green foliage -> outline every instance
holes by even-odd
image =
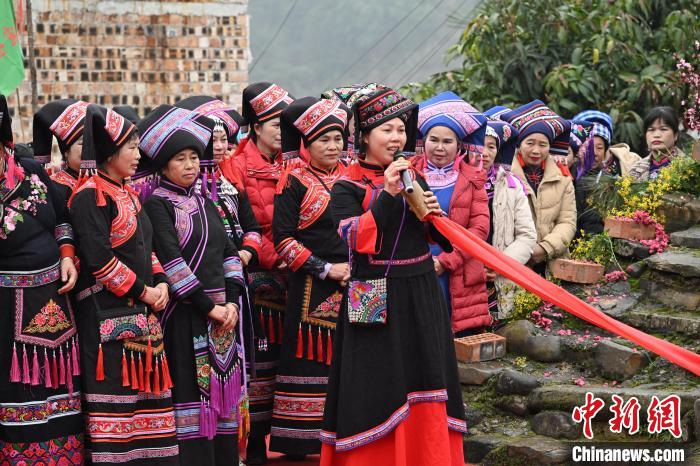
[[[575,238],[570,246],[570,257],[575,260],[592,262],[607,267],[615,258],[613,246],[609,236],[606,232],[598,234],[586,234],[582,232],[582,236]]]
[[[700,194],[700,165],[696,161],[689,157],[678,157],[671,162],[668,168],[670,190],[695,194]]]
[[[590,193],[587,200],[590,209],[597,211],[602,217],[624,214],[629,215],[638,210],[642,210],[653,214],[663,202],[663,196],[670,192],[682,192],[697,195],[700,191],[700,165],[692,158],[685,156],[680,156],[673,159],[669,165],[661,170],[661,175],[654,181],[636,181],[629,177],[618,177],[605,174],[599,178],[594,175],[584,177],[578,182],[578,186]]]
[[[615,123],[617,140],[627,142],[638,151],[643,147],[642,118],[649,107],[660,104],[679,105],[680,97],[671,84],[676,82],[674,53],[685,54],[693,49],[693,41],[700,37],[700,17],[697,13],[697,0],[666,1],[662,0],[555,0],[491,0],[482,4],[475,17],[466,26],[459,42],[450,48],[449,58],[462,57],[461,68],[436,74],[427,83],[410,83],[404,90],[420,101],[444,90],[453,90],[478,108],[485,109],[498,104],[511,106],[525,103],[535,99],[543,99],[556,111],[567,118],[584,109],[594,108],[609,112]]]
[[[621,210],[625,204],[626,200],[623,196],[619,187],[621,180],[618,176],[613,176],[606,174],[602,174],[599,179],[596,175],[586,175],[577,182],[577,187],[584,190],[590,194],[587,199],[588,209],[596,211],[603,218],[613,215],[613,212]],[[649,181],[633,181],[628,178],[629,190],[635,195],[644,195],[649,184]]]
[[[519,288],[516,292],[514,298],[514,309],[512,314],[509,318],[509,320],[514,321],[528,318],[530,316],[531,312],[537,310],[543,303],[542,299],[538,296],[528,291],[523,288]]]

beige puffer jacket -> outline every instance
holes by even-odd
[[[530,208],[525,186],[522,181],[499,167],[494,186],[494,195],[492,207],[492,245],[501,252],[523,264],[527,263],[531,256],[533,247],[537,241],[537,233]],[[514,302],[514,297],[517,286],[511,281],[502,276],[498,275],[494,283],[497,291],[498,303],[498,312],[497,319],[505,319],[512,313]]]
[[[537,193],[533,192],[524,175],[523,169],[517,161],[512,165],[512,172],[522,180],[527,190],[531,209],[536,226],[538,243],[546,252],[549,260],[564,256],[568,253],[568,246],[575,236],[576,230],[577,213],[574,188],[571,178],[563,174],[552,158],[548,157],[545,164],[544,174]]]
[[[628,144],[624,143],[619,143],[614,145],[610,146],[609,151],[613,157],[617,158],[619,162],[622,177],[623,176],[629,175],[632,168],[641,158],[638,154],[632,152]]]

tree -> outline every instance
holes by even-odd
[[[683,54],[693,50],[693,43],[700,35],[700,17],[697,13],[697,0],[666,1],[662,0],[490,0],[483,3],[474,18],[468,22],[458,43],[449,49],[447,61],[462,58],[461,68],[438,73],[424,83],[411,83],[403,89],[417,100],[423,100],[444,90],[453,90],[478,108],[486,109],[494,105],[517,106],[535,99],[543,99],[555,111],[568,118],[585,109],[594,108],[611,113],[615,124],[616,140],[627,142],[638,151],[643,147],[642,120],[645,112],[654,105],[671,105],[678,108],[681,99],[677,88],[670,85],[677,79],[674,53]]]

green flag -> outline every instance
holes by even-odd
[[[24,62],[14,16],[12,0],[0,0],[0,94],[9,95],[21,83],[24,78]]]

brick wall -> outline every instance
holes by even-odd
[[[161,103],[173,103],[181,98],[196,94],[213,95],[240,108],[241,91],[248,83],[249,39],[248,0],[193,0],[171,1],[122,0],[96,1],[71,0],[32,0],[37,77],[38,105],[60,98],[73,97],[104,105],[133,105],[142,116]],[[17,141],[31,140],[31,102],[30,75],[26,50],[26,33],[21,39],[25,56],[25,80],[20,87],[20,102],[18,106],[16,92],[7,98],[13,114],[13,127]]]

